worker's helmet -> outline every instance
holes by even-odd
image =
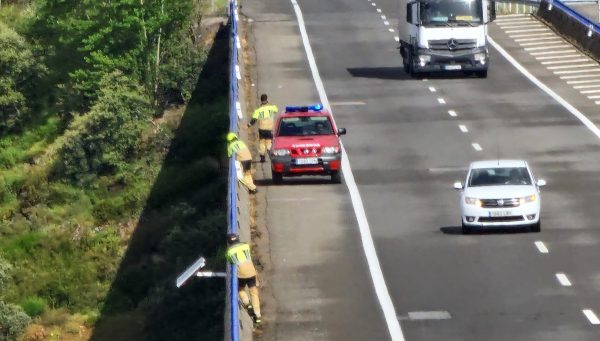
[[[227,134],[227,141],[230,142],[234,140],[238,139],[238,138],[237,134],[236,134],[232,132],[231,132]]]
[[[263,102],[263,103],[268,101],[268,99],[267,94],[262,94],[260,98],[261,102]]]
[[[227,241],[229,244],[233,244],[234,243],[239,242],[239,236],[237,234],[231,233],[227,235]]]

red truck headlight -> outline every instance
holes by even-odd
[[[290,150],[286,149],[274,149],[272,153],[273,153],[274,156],[285,156],[290,155]]]
[[[339,147],[335,146],[332,146],[328,147],[323,147],[322,149],[322,153],[325,154],[334,154],[339,153],[340,149]]]

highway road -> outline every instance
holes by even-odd
[[[600,138],[594,124],[600,124],[600,108],[594,95],[597,64],[576,53],[557,37],[556,44],[526,45],[529,27],[510,30],[511,26],[539,25],[527,17],[504,17],[489,28],[494,42],[529,72],[529,79],[493,47],[488,79],[457,76],[410,79],[403,73],[395,39],[396,0],[299,0],[315,61],[338,125],[349,130],[343,139],[381,269],[402,336],[392,330],[395,340],[599,340],[600,330],[592,314],[600,312],[600,212],[597,208],[600,201]],[[267,286],[274,299],[267,300],[265,340],[391,340],[389,316],[383,313],[381,302],[386,300],[371,279],[377,274],[362,248],[369,244],[361,236],[351,186],[331,185],[317,179],[297,179],[284,186],[270,186],[268,164],[258,165],[257,177],[262,179],[263,199],[273,266]],[[461,235],[457,193],[452,188],[453,181],[462,179],[469,161],[498,158],[526,158],[538,177],[548,180],[542,194],[542,233],[498,232]],[[277,105],[320,102],[292,3],[286,0],[261,0],[246,3],[241,11],[251,19],[257,59],[255,79],[258,93],[267,92]],[[564,64],[541,64],[550,61],[569,61],[580,68],[553,68]],[[558,52],[558,59],[543,59],[543,52]],[[546,86],[546,92],[531,79],[535,78]]]

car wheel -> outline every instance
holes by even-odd
[[[535,233],[541,232],[541,219],[537,222],[539,223],[533,224],[531,227],[531,231],[533,232],[537,232]]]
[[[462,224],[462,233],[465,234],[470,234],[471,232],[471,228],[466,225],[463,222]]]
[[[340,184],[342,181],[341,173],[338,171],[336,171],[331,174],[331,182],[336,184]]]
[[[273,184],[277,184],[276,185],[284,183],[283,182],[283,175],[282,173],[272,172],[272,180]]]

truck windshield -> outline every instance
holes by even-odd
[[[482,0],[427,0],[429,1],[421,2],[420,12],[422,25],[472,25],[481,24],[483,21]]]
[[[334,134],[333,129],[328,117],[324,116],[305,116],[303,117],[289,117],[281,118],[277,136],[300,136],[323,135],[329,135]]]

